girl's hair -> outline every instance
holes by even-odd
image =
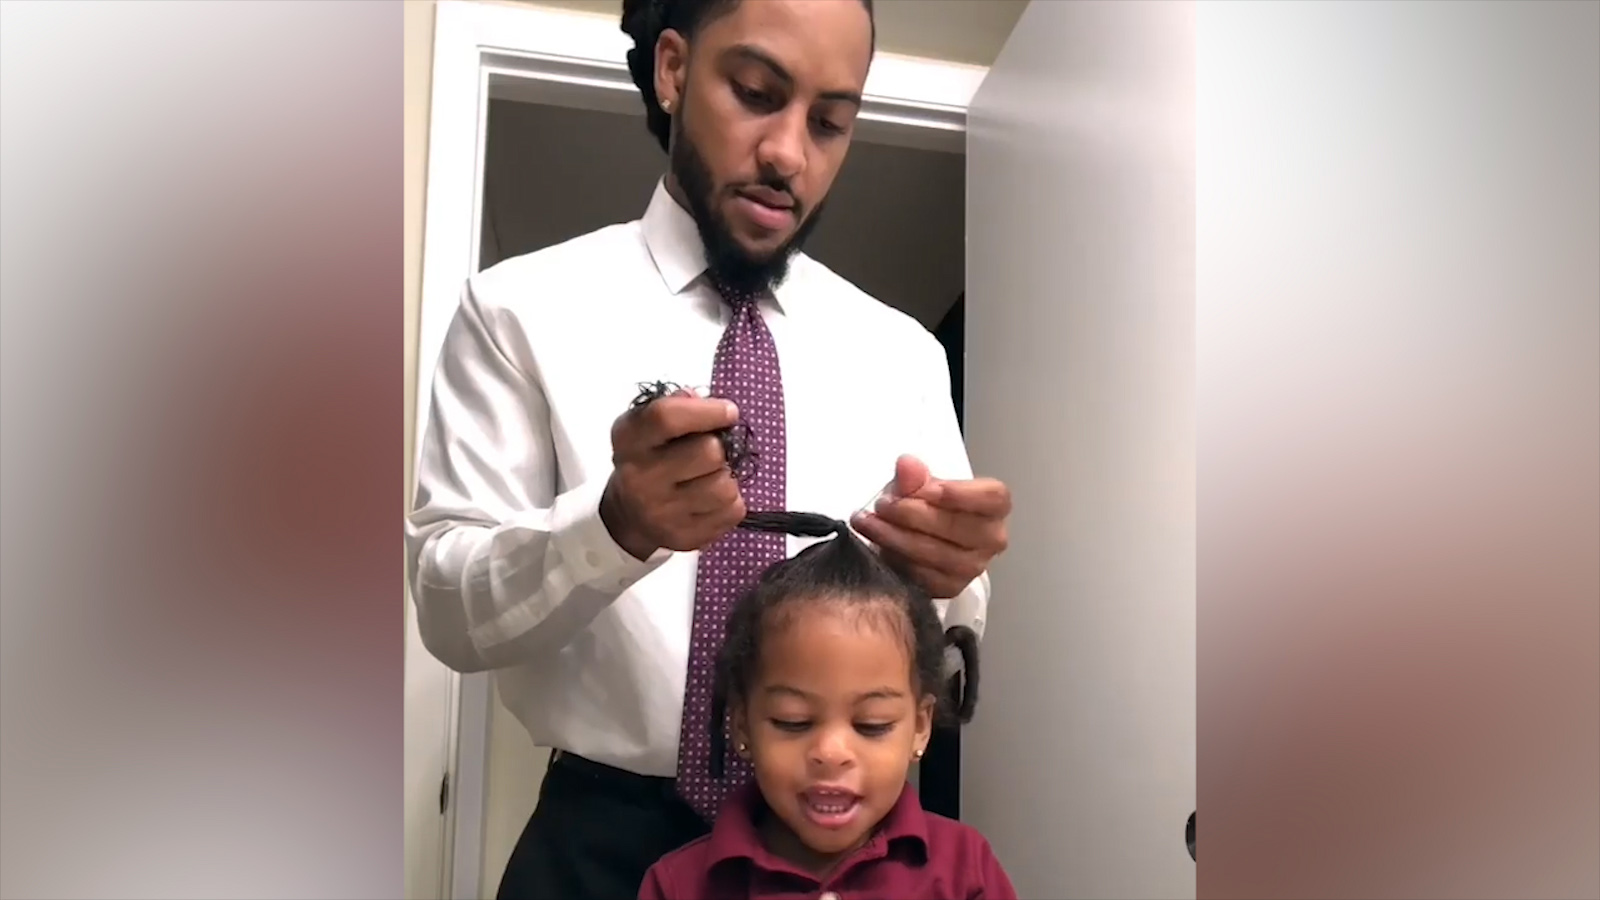
[[[647,127],[666,151],[669,146],[671,118],[660,106],[654,87],[654,65],[656,45],[663,31],[672,29],[691,41],[702,26],[737,8],[741,0],[622,0],[621,30],[633,39],[634,46],[626,55],[630,75],[639,90],[645,106]],[[860,0],[867,10],[872,26],[872,41],[875,48],[875,23],[872,0]]]
[[[894,607],[893,626],[904,635],[912,662],[914,687],[919,695],[934,694],[936,719],[949,725],[970,722],[976,705],[979,674],[976,633],[962,625],[943,630],[933,603],[926,593],[899,575],[842,522],[818,514],[795,512],[760,512],[748,514],[739,528],[807,537],[831,537],[767,568],[754,586],[737,601],[728,619],[725,642],[718,658],[711,705],[712,775],[721,778],[725,766],[727,714],[729,703],[746,697],[759,665],[761,642],[766,629],[781,622],[793,603],[830,602],[856,606],[870,614],[872,605],[888,603]],[[961,698],[950,697],[943,667],[946,647],[955,646],[963,658],[964,677]]]

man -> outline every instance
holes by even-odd
[[[798,542],[733,529],[749,509],[795,509],[848,517],[893,478],[894,489],[852,524],[893,563],[937,598],[947,623],[983,628],[989,560],[1005,548],[1010,499],[1004,484],[972,477],[950,400],[947,362],[938,343],[913,320],[880,304],[798,251],[846,155],[873,51],[873,24],[867,0],[626,1],[622,23],[637,44],[629,63],[671,167],[641,219],[504,262],[470,279],[441,354],[407,533],[412,585],[423,641],[440,660],[460,672],[495,670],[500,697],[540,745],[555,748],[537,807],[502,877],[500,897],[633,898],[650,863],[704,832],[729,784],[710,777],[707,764],[711,664],[732,599],[767,565],[797,548]],[[738,421],[747,425],[758,455],[752,475],[736,481],[713,433]],[[706,386],[626,412],[642,381]]]

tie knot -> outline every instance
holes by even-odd
[[[739,311],[754,304],[759,299],[761,292],[756,290],[742,289],[731,285],[714,275],[709,275],[709,280],[713,287],[733,310]]]

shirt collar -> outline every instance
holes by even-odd
[[[659,180],[641,222],[644,241],[666,288],[674,295],[680,294],[704,274],[707,268],[704,246],[693,218],[668,192],[664,178]],[[791,300],[806,260],[803,254],[797,252],[791,261],[787,278],[773,292],[779,311],[784,310]]]
[[[788,868],[762,846],[756,823],[765,810],[765,803],[756,784],[752,782],[732,796],[717,818],[709,839],[707,865],[708,869],[728,860],[749,860],[768,868]],[[920,804],[916,789],[907,783],[900,796],[868,843],[869,847],[878,843],[877,855],[885,855],[901,847],[913,852],[913,858],[920,862],[926,861],[928,838],[926,814]]]

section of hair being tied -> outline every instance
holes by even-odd
[[[821,514],[802,512],[780,511],[749,512],[738,527],[746,530],[793,535],[799,537],[815,537],[819,538],[845,534],[849,531],[846,523]]]

